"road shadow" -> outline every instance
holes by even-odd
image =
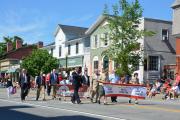
[[[35,107],[23,105],[21,106],[6,106],[0,107],[0,119],[3,120],[102,120],[102,119],[86,116],[80,115],[64,116],[66,115],[62,116],[58,116],[57,114],[57,117],[43,117],[42,115],[38,116],[36,115],[30,114],[23,112],[22,112],[17,109],[21,109],[28,108],[26,109],[31,108],[37,109]],[[42,113],[43,115],[43,112]]]

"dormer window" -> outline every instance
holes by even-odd
[[[169,33],[168,29],[162,29],[162,40],[169,40]]]

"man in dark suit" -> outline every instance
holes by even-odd
[[[26,70],[24,69],[22,69],[22,73],[20,75],[19,80],[19,84],[21,88],[21,101],[24,101],[26,96],[27,96],[29,88],[30,88],[30,76],[28,75]]]
[[[90,96],[90,76],[88,76],[88,72],[86,68],[84,71],[83,77],[82,75],[82,79],[83,85],[87,86],[87,91],[85,95],[86,98],[89,98]]]
[[[90,84],[90,79],[89,78],[91,77],[88,76],[87,69],[85,69],[84,74],[82,77],[83,85],[87,85],[89,88]]]
[[[45,75],[44,77],[42,71],[39,76],[36,77],[36,85],[37,89],[36,100],[38,100],[42,89],[43,93],[43,95],[42,93],[43,97],[43,100],[45,100],[45,84],[46,86],[45,81]]]
[[[81,100],[80,100],[78,92],[80,87],[82,86],[82,82],[81,73],[79,73],[79,68],[78,67],[74,69],[76,70],[72,73],[72,77],[73,79],[72,84],[74,89],[74,93],[71,100],[73,104],[74,104],[76,100],[78,105],[79,104],[81,103]]]
[[[53,99],[57,98],[56,97],[57,88],[58,78],[58,74],[57,74],[55,69],[54,68],[50,76],[50,83],[51,87],[53,90],[52,100]]]

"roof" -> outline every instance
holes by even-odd
[[[30,48],[36,48],[36,45],[34,44],[31,45],[23,46],[20,48],[10,51],[5,53],[4,55],[0,56],[0,60],[1,60],[5,58],[7,57],[5,56],[9,56],[7,55],[14,53],[18,51],[23,51],[23,49]]]
[[[51,42],[53,43],[50,43],[47,45],[43,47],[47,47],[55,45],[55,42]]]
[[[87,29],[86,34],[91,34],[95,29],[96,31],[96,29],[101,23],[105,21],[107,17],[103,15],[100,15],[96,21],[91,25],[93,26],[90,26],[88,30]],[[158,19],[150,18],[142,18],[145,20],[155,22],[162,22],[160,23],[164,22],[162,23],[172,24],[172,21]],[[112,16],[112,15],[111,14],[111,16]]]
[[[165,20],[152,18],[146,18],[146,17],[143,19],[149,21],[154,22],[158,22],[163,23],[172,24],[172,21]]]
[[[89,37],[87,36],[84,36],[74,39],[69,40],[64,42],[64,43],[68,43],[79,42],[83,40],[83,39]]]
[[[58,27],[55,33],[55,37],[56,36],[60,28],[61,28],[64,33],[67,34],[72,34],[76,36],[77,36],[77,38],[82,36],[85,35],[85,32],[88,28],[76,26],[65,25],[59,24],[58,23]]]
[[[41,48],[42,49],[48,49],[55,48],[55,42],[53,42]]]
[[[174,9],[178,7],[180,7],[180,0],[175,0],[175,1],[172,5],[173,10]]]
[[[91,34],[103,21],[107,18],[103,15],[100,15],[96,21],[92,24],[86,32],[86,34]]]

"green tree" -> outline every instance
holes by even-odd
[[[23,39],[22,38],[17,36],[12,37],[6,36],[8,37],[3,37],[3,41],[2,39],[3,42],[0,42],[0,56],[1,56],[6,53],[7,46],[6,46],[8,42],[12,42],[13,46],[13,51],[16,47],[16,39],[18,39],[22,41],[23,44]]]
[[[142,30],[137,29],[141,21],[143,11],[141,6],[140,5],[138,0],[133,1],[135,2],[130,3],[126,0],[119,0],[119,4],[114,5],[112,15],[107,11],[107,6],[105,6],[105,10],[104,14],[107,18],[108,23],[107,26],[110,30],[109,36],[110,40],[110,45],[107,50],[102,53],[106,55],[116,63],[119,65],[116,72],[121,75],[129,74],[133,74],[132,73],[139,64],[142,59],[141,60],[142,49],[138,40],[144,37],[145,36],[150,36],[154,34],[154,33],[150,31]]]
[[[58,67],[58,61],[57,59],[52,57],[53,56],[49,54],[47,50],[40,49],[37,49],[33,50],[32,54],[24,59],[21,64],[21,67],[26,69],[29,73],[30,75],[34,76],[38,75],[42,70],[43,73],[47,73],[49,72],[53,69]]]

